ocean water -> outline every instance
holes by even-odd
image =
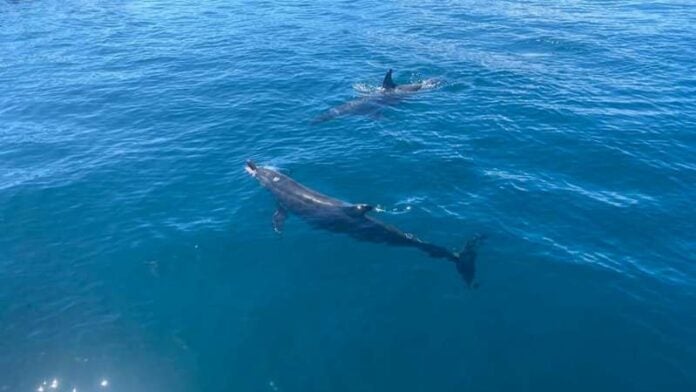
[[[696,383],[696,15],[693,1],[291,1],[45,1],[0,1],[0,391],[637,391],[695,391]],[[280,237],[270,228],[275,202],[242,168],[246,158],[280,169],[312,188],[346,200],[380,206],[373,216],[454,250],[477,232],[489,235],[478,255],[478,290],[467,289],[450,263],[432,259],[417,251],[371,244],[316,230],[292,216]],[[383,109],[378,116],[347,116],[316,125],[311,120],[325,110],[376,89],[388,67],[394,69],[397,84],[437,78],[439,86]]]

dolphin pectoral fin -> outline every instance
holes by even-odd
[[[282,232],[284,225],[285,220],[287,216],[287,213],[285,209],[279,206],[278,207],[273,216],[272,222],[274,231],[279,234],[282,234]]]
[[[366,204],[357,204],[349,206],[343,208],[346,212],[346,213],[352,216],[361,216],[374,209],[374,206],[373,206]]]

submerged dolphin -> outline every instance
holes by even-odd
[[[352,204],[321,194],[298,183],[291,178],[271,169],[258,166],[251,161],[247,161],[245,170],[271,192],[277,201],[277,209],[273,216],[273,229],[281,234],[288,212],[299,216],[313,226],[328,231],[347,234],[359,240],[398,246],[413,247],[427,253],[430,257],[445,259],[455,263],[457,270],[469,287],[478,285],[474,282],[476,251],[483,237],[478,235],[468,241],[461,252],[457,253],[436,245],[422,241],[410,233],[403,232],[395,227],[381,222],[366,214],[374,208],[365,204]]]
[[[346,103],[332,108],[316,117],[312,122],[317,123],[327,121],[342,116],[350,114],[359,114],[373,116],[378,116],[380,112],[384,107],[396,104],[405,98],[408,94],[431,87],[435,86],[435,80],[431,79],[427,79],[418,83],[398,85],[393,81],[392,76],[393,70],[389,69],[384,78],[381,87],[377,93],[352,100]]]

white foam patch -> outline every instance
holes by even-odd
[[[352,87],[358,93],[367,95],[368,94],[372,94],[380,92],[382,90],[381,86],[377,86],[371,85],[364,83],[355,83]]]
[[[429,78],[431,79],[426,79],[420,82],[422,89],[433,89],[441,87],[443,83],[441,80],[433,78]]]
[[[368,95],[380,93],[384,91],[382,87],[378,85],[372,85],[365,83],[356,83],[351,87],[357,92],[363,95]],[[427,78],[429,79],[411,81],[409,84],[421,84],[421,91],[426,90],[435,89],[441,87],[443,84],[442,80],[435,78]],[[398,83],[397,86],[398,89]]]
[[[405,199],[396,203],[394,206],[390,207],[381,206],[379,205],[375,207],[375,211],[381,213],[386,213],[392,215],[399,215],[409,213],[413,211],[413,206],[421,202],[426,198],[420,197],[409,197]]]

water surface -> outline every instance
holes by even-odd
[[[696,391],[696,243],[694,235],[696,184],[696,16],[692,2],[486,1],[316,1],[283,3],[248,1],[0,1],[0,391],[33,391],[56,378],[59,391],[509,391]],[[467,290],[451,264],[430,259],[416,251],[355,242],[349,238],[315,231],[296,218],[288,220],[282,238],[270,229],[274,202],[242,169],[246,158],[280,168],[308,186],[345,200],[379,205],[384,211],[375,216],[454,250],[476,232],[490,235],[479,257],[480,290]],[[379,120],[356,115],[313,126],[313,117],[378,85],[387,68],[394,68],[397,83],[440,77],[444,84],[385,110]]]

